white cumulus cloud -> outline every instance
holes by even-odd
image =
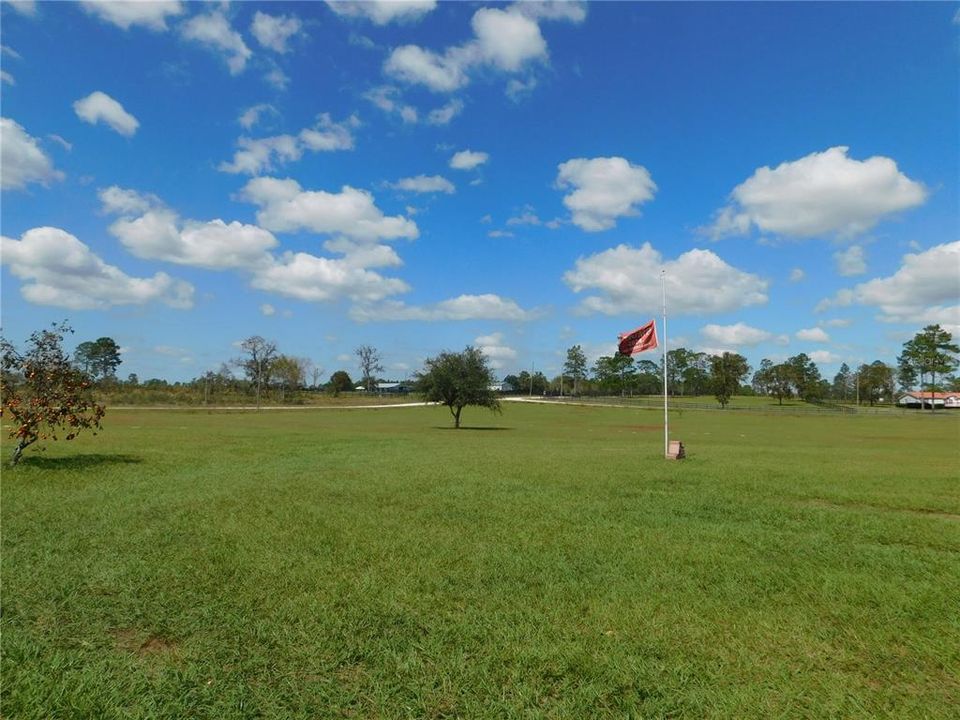
[[[232,27],[227,19],[221,11],[215,10],[208,14],[195,15],[179,27],[184,38],[204,45],[223,54],[231,74],[236,75],[243,72],[252,53],[240,35]]]
[[[250,180],[240,193],[243,198],[259,206],[257,218],[261,226],[276,232],[292,232],[303,230],[324,234],[344,235],[359,240],[386,240],[400,238],[414,239],[420,235],[416,223],[402,216],[386,216],[375,204],[373,196],[367,191],[344,185],[338,193],[304,190],[295,180],[261,177]]]
[[[416,45],[405,45],[394,49],[384,64],[384,70],[387,74],[404,82],[422,85],[436,92],[451,92],[467,85],[473,72],[487,69],[509,73],[518,73],[548,62],[549,54],[539,23],[546,20],[581,22],[585,16],[585,6],[579,3],[546,4],[538,3],[517,3],[504,7],[487,7],[478,9],[471,18],[473,38],[459,45],[451,46],[439,53]],[[535,79],[527,78],[528,88],[535,84]],[[522,94],[515,90],[512,95]]]
[[[732,325],[708,324],[701,328],[700,333],[706,341],[725,347],[753,346],[765,342],[776,339],[773,333],[738,322]]]
[[[454,169],[465,170],[473,169],[489,161],[489,153],[469,150],[464,150],[456,153],[452,156],[449,162],[449,166]]]
[[[162,205],[161,201],[154,195],[140,193],[136,191],[115,186],[109,186],[98,191],[98,196],[102,205],[102,211],[107,214],[130,215],[136,215],[144,213],[154,207]]]
[[[318,116],[317,124],[313,127],[302,130],[299,135],[301,143],[307,148],[314,151],[333,151],[353,149],[355,142],[351,131],[359,126],[359,120],[355,115],[340,123],[334,121],[329,113],[323,113]]]
[[[261,46],[282,54],[288,51],[287,43],[289,39],[299,33],[302,27],[302,22],[295,16],[280,15],[275,17],[257,10],[252,23],[251,31]]]
[[[861,245],[853,245],[844,250],[836,252],[833,256],[836,264],[838,273],[843,276],[852,276],[864,274],[867,269],[864,250]]]
[[[624,244],[577,260],[573,269],[565,273],[563,280],[575,292],[591,291],[597,294],[587,296],[580,306],[580,312],[613,315],[629,313],[656,314],[661,306],[660,270],[664,268],[668,311],[671,315],[727,312],[767,302],[767,281],[758,276],[732,267],[711,251],[695,249],[667,262],[648,242],[638,248]]]
[[[524,14],[496,8],[482,8],[475,13],[471,23],[477,39],[477,46],[483,59],[497,68],[509,72],[515,72],[521,69],[526,62],[547,57],[547,46],[537,22]]]
[[[384,321],[444,321],[489,320],[528,321],[539,317],[541,313],[537,310],[525,310],[514,301],[495,294],[466,294],[430,305],[416,306],[408,305],[399,301],[389,301],[373,305],[358,305],[351,308],[350,317],[359,322]]]
[[[243,127],[249,131],[252,127],[260,122],[261,117],[267,114],[277,115],[279,113],[273,105],[265,103],[261,103],[250,107],[243,111],[238,118],[238,123]]]
[[[73,145],[63,137],[57,134],[52,133],[47,135],[47,138],[55,142],[59,145],[64,149],[68,151],[72,151]]]
[[[287,252],[270,265],[256,272],[251,282],[252,287],[305,301],[320,302],[348,298],[356,302],[377,302],[391,295],[409,291],[409,286],[400,279],[384,277],[378,273],[357,265],[348,258],[327,258],[299,252],[295,253]]]
[[[715,239],[731,235],[745,235],[754,227],[763,232],[802,238],[826,235],[852,236],[868,230],[889,214],[918,206],[926,200],[927,190],[923,185],[900,172],[895,161],[879,155],[860,162],[847,156],[849,147],[838,146],[772,168],[762,167],[732,191],[730,203],[718,212],[712,225],[702,230]]]
[[[816,350],[818,351],[813,351],[808,354],[809,358],[816,363],[832,364],[840,361],[841,357],[830,351],[824,350]]]
[[[393,188],[404,191],[420,193],[442,193],[451,194],[455,192],[455,187],[449,180],[438,175],[429,176],[423,175],[419,175],[414,177],[403,178],[389,185]]]
[[[535,2],[518,2],[512,8],[530,18],[546,20],[563,20],[576,23],[584,22],[587,13],[585,4],[574,0],[542,0]]]
[[[167,31],[167,18],[181,15],[184,11],[183,3],[178,0],[84,0],[81,4],[86,12],[125,30],[138,25],[154,31]]]
[[[515,361],[518,356],[517,351],[505,344],[503,333],[496,332],[491,334],[477,337],[474,341],[474,345],[488,358],[490,367],[494,369],[502,369],[508,363]]]
[[[428,13],[434,10],[437,4],[435,0],[327,0],[327,4],[337,15],[350,18],[361,18],[369,20],[378,25],[385,25],[394,22],[406,22],[419,20]]]
[[[120,103],[102,91],[95,91],[88,96],[74,102],[73,107],[78,117],[88,123],[95,124],[102,121],[118,133],[127,137],[133,136],[139,126],[138,120],[124,109]]]
[[[505,89],[505,93],[509,99],[515,102],[519,101],[530,94],[538,86],[538,81],[536,77],[530,77],[526,79],[514,78],[509,81]]]
[[[407,45],[394,49],[383,68],[387,74],[399,80],[414,84],[421,84],[436,92],[449,92],[457,90],[468,83],[464,54],[457,49],[452,53],[441,55],[414,45]]]
[[[802,329],[796,332],[795,337],[801,341],[814,342],[830,342],[830,337],[821,327],[814,327],[812,328]]]
[[[789,277],[790,282],[794,283],[802,281],[805,277],[805,272],[800,268],[795,268],[791,270]]]
[[[183,220],[173,211],[163,206],[157,197],[113,186],[100,191],[99,195],[105,212],[122,215],[108,229],[130,252],[138,257],[209,269],[250,269],[264,266],[272,261],[268,252],[279,243],[270,232],[256,226],[216,219],[208,221]]]
[[[62,180],[65,174],[54,168],[52,160],[42,150],[37,139],[27,133],[25,129],[14,120],[7,118],[0,118],[0,188],[5,189],[21,189],[30,183],[39,183],[46,186],[51,182]]]
[[[402,280],[383,276],[370,268],[397,266],[403,263],[391,247],[379,243],[376,230],[389,236],[390,227],[356,229],[349,226],[352,218],[343,215],[328,221],[338,235],[324,242],[323,249],[339,257],[323,257],[304,252],[274,253],[280,243],[268,229],[237,222],[184,220],[154,196],[114,186],[99,191],[105,211],[123,215],[110,226],[110,231],[130,252],[139,257],[214,270],[233,270],[243,272],[253,288],[300,300],[319,302],[346,299],[365,303],[376,302],[410,289]],[[369,208],[362,201],[354,207],[360,211],[352,219],[360,222],[374,220]],[[307,213],[316,212],[316,198],[306,197]],[[344,197],[333,197],[333,207],[320,208],[335,213]]]
[[[359,122],[354,116],[340,123],[334,121],[328,113],[324,113],[319,116],[315,126],[301,130],[296,136],[287,134],[255,139],[244,136],[237,140],[238,149],[231,162],[221,162],[217,169],[222,172],[255,175],[275,170],[284,163],[300,160],[305,150],[324,152],[354,149],[354,139],[351,131]]]
[[[460,100],[455,98],[444,105],[429,112],[427,119],[427,123],[433,125],[445,125],[450,123],[452,119],[461,113],[464,107],[464,103]]]
[[[538,226],[542,224],[541,220],[536,214],[533,207],[526,205],[520,214],[509,218],[506,222],[507,225],[527,225]]]
[[[852,320],[847,318],[835,318],[825,321],[823,324],[829,327],[848,327],[852,324]]]
[[[583,230],[594,232],[613,228],[619,217],[639,215],[637,206],[652,199],[657,188],[646,168],[633,164],[621,157],[601,157],[592,159],[578,158],[559,164],[556,182],[557,188],[573,190],[563,198],[564,205],[572,212],[572,222]]]
[[[413,124],[418,121],[418,112],[416,108],[403,102],[399,89],[394,86],[386,85],[373,88],[365,93],[363,97],[385,113],[392,114],[398,114],[405,123]]]
[[[135,219],[119,219],[110,226],[110,231],[134,254],[140,257],[211,269],[239,268],[246,269],[265,263],[269,258],[265,252],[278,244],[272,233],[256,226],[243,224],[236,221],[227,223],[220,219],[182,222],[171,211],[153,210]]]
[[[241,148],[235,152],[232,162],[221,162],[217,169],[225,173],[257,175],[266,171],[272,171],[278,166],[286,162],[299,160],[302,155],[303,150],[296,137],[289,135],[281,135],[255,139],[241,136],[236,143]]]
[[[215,270],[233,270],[243,272],[253,288],[309,302],[326,302],[345,298],[360,303],[376,302],[410,289],[402,280],[383,276],[370,268],[402,265],[401,260],[393,248],[376,242],[381,234],[391,235],[390,218],[379,217],[384,227],[349,228],[350,217],[343,215],[327,221],[338,235],[324,243],[324,249],[339,257],[323,257],[303,252],[274,253],[280,244],[269,230],[239,222],[184,220],[154,196],[113,186],[99,191],[105,211],[123,215],[110,226],[110,232],[132,253],[138,257]],[[375,222],[376,208],[366,207],[362,197],[354,209],[360,211],[353,221]],[[345,208],[337,201],[351,201],[350,197],[332,197],[332,207],[320,208],[334,213]],[[316,197],[305,198],[307,215],[318,210]],[[261,191],[270,186],[261,184]]]
[[[264,76],[264,80],[271,86],[280,91],[285,91],[290,82],[290,78],[285,74],[281,68],[277,66],[273,66]]]
[[[66,231],[52,227],[38,227],[25,232],[19,240],[2,237],[2,262],[8,266],[13,275],[25,281],[21,289],[22,296],[31,303],[60,307],[76,310],[103,309],[121,305],[141,305],[152,302],[160,302],[175,308],[192,308],[194,289],[188,283],[176,280],[161,272],[149,278],[138,278],[129,276],[116,267],[106,263],[93,253],[88,246]]]
[[[20,14],[30,17],[36,16],[37,12],[36,0],[5,0],[4,5],[14,10]]]
[[[935,246],[922,252],[906,254],[899,269],[891,276],[874,279],[840,291],[832,298],[821,301],[817,306],[817,311],[857,304],[879,308],[881,322],[921,325],[936,323],[946,326],[953,332],[960,332],[960,246],[960,240]]]

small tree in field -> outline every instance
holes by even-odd
[[[31,334],[23,354],[5,339],[0,339],[0,353],[2,357],[2,372],[0,376],[0,394],[2,398],[2,415],[14,422],[9,436],[17,441],[11,460],[11,465],[16,465],[27,447],[39,441],[60,439],[58,433],[63,433],[64,440],[72,440],[84,429],[101,429],[101,420],[105,413],[104,407],[94,402],[89,395],[91,380],[86,374],[74,367],[62,347],[63,335],[73,330],[65,323]]]
[[[739,391],[740,385],[749,373],[750,368],[745,357],[735,353],[724,352],[719,356],[710,357],[711,367],[711,375],[715,397],[724,409],[732,396]]]
[[[277,356],[277,347],[275,342],[266,340],[260,336],[252,336],[241,342],[240,347],[247,353],[247,357],[235,361],[244,371],[256,389],[256,406],[259,411],[261,400],[261,389],[264,384],[269,384],[272,373],[272,366]]]
[[[585,354],[580,345],[575,345],[567,350],[566,361],[563,368],[565,374],[572,377],[574,381],[574,387],[573,394],[578,395],[580,381],[586,378],[587,364],[587,359]]]
[[[107,381],[115,378],[117,368],[122,362],[119,345],[110,337],[102,337],[94,341],[84,342],[77,346],[74,355],[74,362],[95,381]]]
[[[272,376],[281,393],[280,402],[284,402],[287,391],[296,391],[304,385],[309,367],[306,359],[281,354],[272,361]]]
[[[362,345],[355,349],[355,353],[358,357],[362,374],[362,382],[368,392],[376,388],[377,379],[376,374],[384,370],[381,356],[378,350],[372,346],[368,345]]]
[[[425,371],[418,376],[418,389],[424,396],[427,401],[442,403],[448,407],[454,419],[454,427],[459,429],[462,409],[468,405],[485,407],[495,412],[500,412],[500,404],[496,392],[490,388],[494,380],[493,374],[487,363],[486,357],[479,349],[469,346],[462,353],[444,352],[435,358],[428,359],[425,364]]]
[[[328,384],[329,390],[335,397],[339,396],[341,392],[346,392],[354,389],[354,384],[348,373],[342,370],[338,370],[332,374]]]

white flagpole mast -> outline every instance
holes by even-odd
[[[669,426],[667,384],[667,326],[665,284],[665,270],[661,270],[661,284],[663,303],[662,309],[663,311],[663,393],[664,409],[664,457],[667,457],[669,450]]]

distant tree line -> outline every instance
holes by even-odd
[[[957,347],[950,334],[938,325],[928,326],[906,343],[896,366],[877,360],[852,368],[844,362],[831,382],[822,376],[816,363],[804,352],[778,362],[764,357],[753,373],[745,357],[736,353],[709,354],[681,347],[668,351],[667,392],[671,397],[712,396],[724,407],[734,395],[754,395],[775,398],[779,404],[792,399],[813,403],[824,402],[874,404],[894,402],[897,391],[960,391],[960,377],[951,374],[957,367]],[[562,373],[550,380],[540,372],[532,374],[526,371],[505,376],[503,391],[524,395],[638,396],[663,394],[663,357],[652,360],[614,354],[599,357],[590,368],[581,346],[575,345],[567,350]]]
[[[960,389],[960,379],[956,375],[958,348],[949,332],[938,325],[929,325],[905,343],[895,365],[878,360],[852,367],[844,362],[832,380],[822,377],[816,363],[804,352],[782,360],[763,359],[754,371],[742,355],[735,353],[710,354],[681,347],[668,351],[667,393],[672,397],[713,396],[722,407],[736,395],[756,395],[774,398],[779,404],[788,401],[876,404],[893,402],[898,391],[940,392]],[[250,404],[301,404],[322,393],[335,396],[360,390],[377,392],[384,366],[381,351],[370,345],[361,345],[354,350],[361,376],[356,382],[344,368],[326,375],[322,367],[307,358],[281,352],[275,341],[252,335],[239,344],[241,355],[188,381],[171,382],[161,378],[142,379],[132,372],[122,379],[117,374],[123,363],[121,347],[109,336],[81,342],[65,361],[97,399],[117,404],[179,404],[202,405]],[[500,382],[491,376],[490,387],[502,392],[539,396],[656,396],[663,392],[662,358],[654,353],[636,357],[615,354],[598,357],[591,366],[581,345],[568,347],[560,374],[552,378],[532,369],[508,375]],[[16,388],[23,378],[8,368],[8,388]]]
[[[253,403],[258,407],[264,402],[275,404],[295,404],[307,401],[312,395],[323,394],[334,396],[352,392],[359,386],[374,392],[384,379],[377,374],[384,370],[381,353],[371,345],[362,345],[355,350],[363,376],[359,383],[354,382],[347,370],[338,369],[325,379],[324,369],[308,358],[281,352],[275,341],[252,335],[239,343],[241,355],[188,381],[172,381],[162,378],[141,379],[136,373],[129,373],[124,380],[118,377],[118,368],[122,364],[121,349],[113,339],[105,337],[79,343],[69,364],[85,378],[89,386],[98,396],[110,398],[112,402],[139,404],[162,403],[203,405],[210,404]]]

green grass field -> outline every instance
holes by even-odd
[[[2,492],[2,718],[949,718],[960,708],[960,416],[861,417],[683,411],[672,423],[690,453],[686,462],[665,462],[657,410],[507,404],[501,417],[468,407],[463,431],[452,431],[446,409],[323,410],[296,412],[119,411],[107,413],[105,433],[29,454],[18,470],[4,469]]]

